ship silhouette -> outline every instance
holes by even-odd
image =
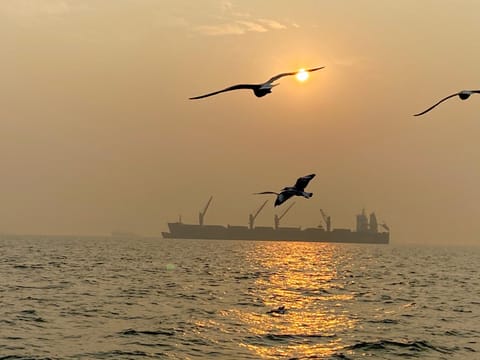
[[[339,243],[384,244],[388,244],[390,239],[390,228],[384,223],[378,223],[375,213],[373,211],[368,218],[364,208],[356,217],[356,230],[341,228],[331,228],[331,218],[320,208],[323,221],[321,225],[312,228],[290,227],[280,227],[280,221],[296,203],[292,203],[281,215],[274,215],[274,227],[262,226],[255,226],[255,220],[267,203],[268,199],[256,210],[254,214],[250,214],[248,226],[236,225],[209,225],[204,223],[206,213],[214,197],[210,197],[204,209],[199,212],[199,224],[187,224],[182,222],[181,216],[177,222],[167,223],[169,232],[162,232],[163,238],[174,239],[206,239],[229,240],[248,240],[281,241],[316,242]]]

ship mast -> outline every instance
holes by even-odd
[[[268,200],[266,200],[257,210],[254,215],[250,214],[249,215],[249,229],[253,229],[254,227],[254,223],[257,217],[261,211],[265,206],[267,204]]]
[[[275,230],[276,229],[278,229],[280,224],[280,221],[293,206],[294,204],[295,206],[295,202],[294,202],[279,216],[275,214],[274,217]]]
[[[213,198],[213,196],[211,196],[202,212],[199,212],[199,223],[201,226],[204,225],[204,218],[206,213]]]
[[[320,211],[321,213],[326,226],[326,231],[329,232],[331,231],[331,217],[326,215],[326,214],[323,209],[320,209]]]

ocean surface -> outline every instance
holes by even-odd
[[[367,245],[201,240],[47,238],[41,239],[0,239],[0,359],[357,359],[480,359],[480,248],[399,247],[392,245]]]

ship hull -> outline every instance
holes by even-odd
[[[306,229],[286,227],[282,227],[275,229],[271,227],[255,227],[253,230],[245,226],[200,225],[177,223],[168,223],[169,232],[162,232],[163,238],[174,239],[205,239],[228,240],[249,240],[272,241],[289,241],[312,242],[347,243],[376,244],[389,244],[389,232],[378,233],[370,232],[354,232],[348,229],[334,229],[331,231],[326,231],[321,228],[306,228]]]

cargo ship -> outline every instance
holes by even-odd
[[[390,237],[390,228],[384,223],[378,223],[375,213],[371,212],[368,218],[364,208],[356,217],[356,230],[341,228],[331,228],[331,218],[320,208],[323,224],[312,228],[290,227],[280,227],[280,221],[296,203],[291,203],[281,215],[274,215],[274,227],[262,226],[255,226],[256,218],[265,206],[269,200],[264,202],[254,214],[249,214],[249,226],[235,225],[208,225],[204,224],[205,215],[212,201],[211,196],[204,209],[199,214],[199,224],[186,224],[182,222],[181,216],[177,222],[167,223],[169,232],[161,232],[164,239],[201,239],[234,240],[287,241],[341,243],[380,244],[388,244]]]

